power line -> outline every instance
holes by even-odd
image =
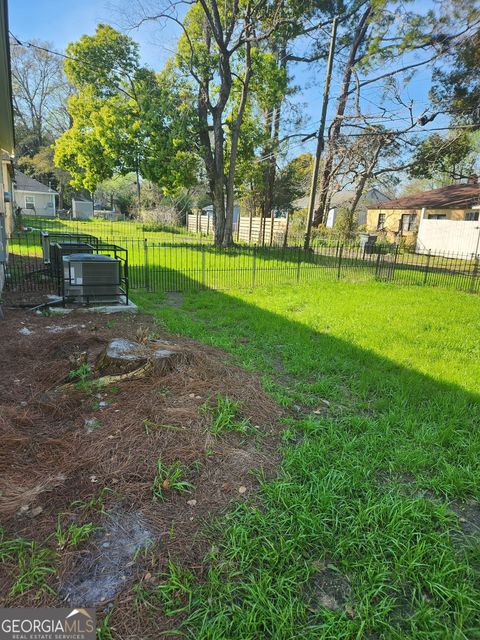
[[[10,31],[9,32],[10,36],[15,40],[15,44],[22,47],[27,48],[31,48],[39,50],[50,54],[58,56],[64,59],[73,61],[84,66],[92,69],[97,70],[95,66],[88,63],[83,60],[74,57],[57,51],[52,50],[46,47],[40,46],[28,41],[23,42]],[[128,98],[133,99],[133,96],[124,89],[119,85],[117,83],[113,82],[114,87],[127,96]]]
[[[27,41],[23,42],[9,30],[10,35],[14,40],[16,45],[26,48],[33,48],[77,63],[93,69],[97,68],[80,59]],[[402,132],[396,135],[414,134],[423,135],[431,132],[444,131],[450,131],[473,128],[478,128],[478,125],[471,124],[460,125],[444,127],[440,127],[418,130],[411,129],[407,131]],[[382,137],[395,132],[390,132],[386,131],[382,132],[348,133],[341,133],[342,137]],[[302,147],[311,139],[316,135],[313,133],[304,136],[302,140],[297,143],[291,145],[287,145],[286,151]],[[276,156],[277,151],[271,153],[254,160],[255,163],[264,162]],[[132,99],[132,96],[120,86],[114,82],[113,84],[120,92],[124,93],[127,97]],[[398,118],[392,119],[387,117],[383,118],[389,122],[396,121],[408,120],[408,118]],[[372,101],[361,96],[373,105],[383,109],[380,105],[376,104]],[[329,97],[329,101],[336,100],[339,96]],[[371,123],[371,126],[379,126],[383,123]],[[319,121],[314,121],[312,125],[319,124]],[[347,123],[345,126],[356,126]],[[324,136],[323,139],[327,140],[329,136]],[[350,120],[356,116],[348,116]],[[334,119],[328,124],[328,128],[332,123]]]
[[[429,134],[430,132],[463,130],[471,128],[478,128],[479,125],[471,124],[469,125],[461,125],[446,127],[439,127],[427,129],[412,129],[401,132],[394,132],[386,130],[382,132],[345,133],[341,134],[342,138],[346,137],[350,138],[365,137],[386,137],[393,134],[397,135],[400,137],[407,134],[415,134],[420,135]],[[287,149],[283,151],[290,151],[296,148],[303,147],[307,141],[313,139],[315,136],[315,132],[305,137],[300,141],[290,145],[286,145]],[[259,163],[268,160],[277,155],[277,152],[273,152],[254,160],[255,163]],[[328,136],[324,136],[324,140],[328,140]]]

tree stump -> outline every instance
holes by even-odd
[[[97,359],[96,364],[97,370],[103,374],[114,375],[120,375],[127,374],[142,368],[147,372],[150,370],[155,373],[160,374],[172,369],[176,360],[178,360],[180,353],[159,342],[143,344],[125,339],[121,338],[115,338],[109,342]]]

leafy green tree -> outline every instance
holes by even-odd
[[[423,178],[432,180],[436,186],[447,185],[459,180],[467,178],[474,173],[478,156],[480,138],[478,134],[472,134],[455,131],[446,137],[435,133],[429,136],[418,145],[413,155],[409,176],[413,178]]]
[[[108,207],[116,205],[123,214],[132,215],[137,207],[137,186],[135,173],[132,172],[124,175],[118,174],[104,181],[98,185],[95,194],[95,201],[99,201],[103,204]]]
[[[181,188],[195,183],[198,169],[198,160],[189,143],[189,129],[192,125],[192,112],[184,95],[184,90],[167,71],[159,76],[150,70],[140,66],[138,46],[133,40],[107,25],[99,25],[94,36],[85,36],[67,47],[66,74],[78,93],[70,98],[68,106],[73,125],[56,143],[55,162],[71,173],[74,185],[94,191],[97,185],[117,174],[125,175],[133,171],[137,174],[137,184],[140,175],[158,184],[167,193],[174,193]]]
[[[442,109],[450,113],[455,121],[472,124],[476,128],[480,126],[480,31],[477,25],[476,30],[460,41],[452,51],[450,63],[448,69],[438,70],[434,77],[434,86],[432,92],[432,97],[435,103]]]

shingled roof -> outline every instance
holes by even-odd
[[[424,208],[429,209],[465,209],[480,204],[480,184],[472,183],[466,183],[452,185],[408,196],[377,205],[368,207],[372,209],[420,209]]]
[[[46,185],[16,169],[15,170],[15,187],[16,191],[23,191],[39,193],[57,193],[52,189]]]

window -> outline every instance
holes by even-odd
[[[378,215],[377,230],[383,230],[385,225],[385,214],[380,214]]]
[[[438,220],[447,219],[447,215],[445,214],[428,214],[428,219],[433,219]]]
[[[402,214],[401,218],[400,229],[403,232],[407,232],[415,230],[416,224],[416,214]]]
[[[35,208],[35,197],[26,195],[25,198],[25,208],[34,210]]]
[[[468,221],[478,221],[479,219],[479,212],[471,211],[473,212],[465,212],[465,220]]]

